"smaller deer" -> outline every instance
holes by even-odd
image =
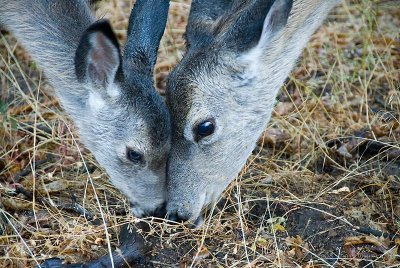
[[[21,42],[39,64],[54,87],[57,97],[76,125],[85,145],[89,148],[101,166],[105,168],[113,184],[123,192],[130,200],[133,213],[137,216],[160,214],[165,200],[166,161],[170,146],[170,120],[167,108],[153,86],[153,72],[159,43],[165,28],[169,5],[169,0],[137,0],[129,21],[128,38],[123,57],[116,38],[109,23],[105,20],[95,21],[86,0],[55,1],[51,0],[0,0],[0,23],[12,32]]]
[[[207,0],[193,0],[186,32],[187,51],[182,60],[169,76],[167,87],[167,102],[170,109],[172,124],[171,152],[168,167],[167,187],[168,191],[167,210],[170,220],[181,221],[190,220],[196,223],[203,208],[216,200],[245,164],[270,118],[278,91],[291,70],[313,32],[317,29],[329,12],[340,1],[336,0],[251,0],[236,1],[218,0],[211,5]]]

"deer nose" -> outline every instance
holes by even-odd
[[[151,216],[159,218],[165,218],[166,214],[166,206],[165,201],[163,204],[156,208],[153,212],[152,214],[151,212]]]
[[[191,217],[183,217],[178,213],[174,212],[176,213],[170,213],[168,216],[168,220],[171,221],[178,223],[185,223],[185,226],[189,228],[194,229],[200,227],[203,223],[203,219],[202,215],[198,215],[200,216],[193,222],[189,222],[190,218]]]
[[[187,221],[191,218],[189,217],[185,216],[177,212],[172,212],[174,213],[169,213],[167,218],[168,218],[169,221],[177,222],[178,223],[182,223]]]

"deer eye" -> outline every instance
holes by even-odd
[[[207,136],[209,136],[214,133],[215,129],[215,122],[213,119],[209,119],[198,124],[195,128],[195,140],[198,141],[203,138]]]
[[[135,164],[139,164],[143,159],[143,154],[140,153],[132,149],[128,148],[127,147],[126,155],[127,159],[133,163]]]

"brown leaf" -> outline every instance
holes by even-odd
[[[16,211],[21,210],[30,210],[32,209],[32,205],[31,202],[28,202],[23,200],[11,198],[3,198],[1,201],[3,206],[7,209],[5,210],[12,210]]]
[[[339,155],[345,157],[343,158],[351,159],[353,157],[348,150],[347,146],[348,145],[344,144],[335,151],[339,154]]]
[[[289,102],[281,102],[277,104],[274,110],[275,115],[284,116],[288,114],[295,109],[293,103]]]
[[[291,136],[282,130],[278,129],[271,128],[266,130],[260,139],[258,143],[260,145],[269,145],[273,146],[279,143],[285,142],[289,140],[290,140]]]
[[[353,245],[370,244],[374,245],[378,247],[382,247],[387,249],[387,247],[383,242],[376,238],[372,236],[356,236],[352,237],[346,237],[344,245],[346,246]]]

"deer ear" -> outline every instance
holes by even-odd
[[[293,0],[277,0],[273,1],[254,1],[253,3],[239,2],[232,7],[232,14],[227,14],[220,20],[220,25],[215,28],[219,31],[220,40],[227,44],[227,46],[239,52],[244,52],[253,48],[261,42],[269,41],[271,36],[272,36],[281,30],[286,24],[293,4]]]
[[[293,0],[276,0],[270,9],[264,21],[263,29],[261,37],[260,42],[267,42],[272,39],[273,35],[277,33],[284,28],[287,23],[293,3]]]
[[[213,40],[213,29],[217,22],[217,20],[225,14],[225,12],[229,12],[233,4],[233,0],[214,0],[211,5],[209,0],[193,0],[192,2],[189,16],[185,34],[187,45],[191,47],[204,44]]]
[[[105,91],[110,95],[115,95],[114,90],[111,90],[113,83],[120,68],[121,60],[121,56],[118,42],[114,34],[110,25],[107,21],[103,20],[93,24],[86,30],[82,36],[75,55],[75,70],[78,80],[83,83],[89,83],[92,87],[94,89]],[[102,96],[105,93],[99,92]]]
[[[153,77],[154,66],[157,58],[157,52],[159,47],[160,41],[165,29],[168,15],[169,5],[169,0],[137,0],[130,16],[127,35],[127,40],[124,52],[124,69],[141,73],[149,77]]]

